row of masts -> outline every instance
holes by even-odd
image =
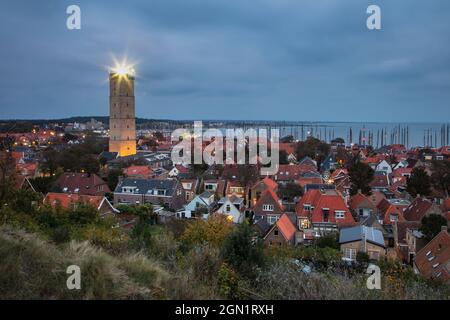
[[[390,127],[368,128],[364,125],[355,127],[350,126],[346,129],[337,131],[341,132],[336,135],[335,126],[326,124],[310,123],[301,123],[282,121],[273,122],[265,121],[203,121],[203,129],[216,128],[225,129],[240,128],[244,130],[251,128],[262,128],[267,130],[270,136],[271,129],[279,129],[281,137],[289,135],[300,141],[304,141],[309,137],[313,137],[325,142],[329,143],[337,138],[344,138],[347,145],[356,144],[364,146],[371,146],[375,148],[379,148],[387,145],[400,144],[408,148],[419,141],[418,133],[415,134],[415,141],[412,143],[410,126],[401,124]],[[423,129],[423,147],[435,147],[445,146],[450,144],[450,124],[442,124],[440,128],[432,127]],[[177,121],[171,122],[166,122],[152,123],[152,129],[168,131],[174,130],[181,127],[188,128],[192,127],[193,122],[183,121]],[[346,136],[342,136],[342,131],[347,131]]]

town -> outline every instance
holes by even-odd
[[[450,279],[450,237],[448,230],[450,215],[450,146],[408,148],[398,143],[375,148],[360,137],[362,144],[348,143],[338,136],[328,143],[311,134],[301,141],[290,135],[282,137],[273,151],[274,140],[258,137],[259,147],[279,154],[270,158],[279,160],[274,172],[260,171],[265,164],[246,157],[238,164],[189,161],[197,151],[201,153],[219,139],[234,153],[249,149],[252,137],[232,140],[216,136],[214,141],[204,140],[199,144],[187,128],[177,140],[171,131],[159,128],[136,130],[133,70],[121,67],[110,72],[110,111],[109,124],[94,119],[84,122],[46,122],[2,123],[0,175],[0,218],[3,241],[14,241],[6,236],[12,226],[37,235],[58,246],[80,240],[111,255],[111,261],[124,254],[145,254],[139,259],[157,259],[159,268],[147,261],[141,277],[152,283],[150,293],[128,288],[131,295],[178,298],[255,298],[312,299],[338,293],[326,288],[327,282],[323,277],[333,275],[350,294],[362,289],[358,286],[368,265],[379,265],[384,273],[382,293],[367,292],[353,298],[420,298],[433,293],[435,298],[446,298]],[[195,151],[174,161],[172,152],[181,139]],[[321,282],[322,291],[296,290],[298,285],[313,286],[315,281]],[[174,274],[181,278],[175,289],[162,280]],[[276,275],[290,278],[292,284],[273,284]],[[102,292],[90,298],[111,297],[111,292]],[[131,269],[133,257],[125,262]],[[98,252],[90,258],[98,259]],[[160,275],[149,276],[149,271]]]

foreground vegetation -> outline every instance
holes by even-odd
[[[339,251],[324,242],[308,247],[276,247],[266,248],[254,238],[252,230],[248,225],[234,226],[220,217],[204,221],[198,220],[190,222],[175,221],[166,225],[155,225],[151,211],[146,208],[136,209],[138,221],[132,232],[126,233],[114,227],[114,223],[96,218],[87,219],[89,208],[85,207],[69,212],[60,208],[55,210],[44,207],[32,209],[33,214],[19,213],[3,209],[0,213],[0,277],[0,299],[236,299],[448,299],[450,295],[449,286],[425,281],[413,274],[412,270],[391,262],[382,263],[382,290],[367,290],[366,285],[367,276],[363,267],[348,267],[341,264]],[[68,290],[66,286],[67,275],[66,270],[69,265],[78,265],[81,269],[81,290]],[[55,236],[55,229],[66,228],[63,236]],[[48,221],[52,221],[55,228],[48,228]],[[305,272],[304,266],[310,266],[311,272]],[[46,218],[37,218],[44,213]]]

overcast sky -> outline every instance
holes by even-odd
[[[0,6],[0,118],[57,118],[75,116],[108,115],[108,67],[114,59],[126,57],[137,65],[136,110],[138,117],[166,119],[219,119],[325,121],[449,121],[450,114],[450,0],[204,0],[89,0],[75,1],[53,0],[26,1],[22,0],[2,0]],[[371,31],[366,28],[366,10],[369,4],[378,4],[382,11],[382,31]],[[66,29],[66,7],[71,4],[80,5],[82,14],[82,30]]]

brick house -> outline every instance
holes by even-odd
[[[84,195],[103,196],[107,193],[111,192],[108,186],[109,185],[96,174],[78,173],[64,173],[57,179],[56,184],[61,190],[64,193],[70,193]]]
[[[166,206],[171,210],[177,210],[183,207],[185,200],[185,195],[184,190],[181,184],[178,180],[174,179],[159,180],[157,179],[136,179],[126,178],[119,182],[114,192],[114,205],[123,204],[149,204]]]
[[[295,243],[295,237],[296,229],[295,225],[291,220],[287,214],[282,214],[281,216],[264,237],[264,241],[266,245],[283,245],[281,244],[294,245]]]
[[[253,208],[254,218],[255,221],[262,219],[266,220],[270,225],[274,224],[281,216],[284,212],[284,208],[279,198],[275,192],[271,189],[267,189],[262,195],[256,203]]]

